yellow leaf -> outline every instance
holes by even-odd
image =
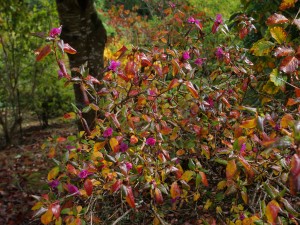
[[[195,172],[188,170],[189,171],[185,171],[181,177],[181,179],[187,182],[189,182],[193,177],[195,173]]]
[[[283,28],[281,27],[274,27],[270,29],[271,36],[280,44],[281,44],[286,41],[287,34]]]
[[[99,142],[95,143],[94,148],[94,152],[96,152],[102,149],[102,147],[103,149],[106,143],[106,141],[102,141],[104,142]]]
[[[53,218],[53,214],[51,210],[52,209],[48,209],[46,213],[45,213],[41,216],[41,220],[42,224],[46,225],[50,223],[51,223],[51,222]]]
[[[205,204],[204,206],[204,210],[207,211],[210,207],[212,205],[212,201],[209,199],[208,199]]]
[[[194,195],[193,200],[196,201],[200,198],[200,193],[198,192],[197,191]]]
[[[111,138],[109,142],[112,149],[114,152],[115,149],[119,144],[117,139],[115,138]]]
[[[59,173],[59,167],[54,167],[48,174],[47,178],[49,181],[55,178],[56,178],[56,177]]]
[[[247,121],[242,121],[241,125],[239,126],[242,128],[255,128],[257,124],[257,120],[255,117],[254,119],[246,120]]]
[[[43,203],[41,202],[36,202],[35,205],[30,209],[32,210],[36,210],[40,209],[43,205]]]
[[[227,182],[225,181],[220,181],[217,185],[217,190],[221,190],[225,188],[227,186]]]

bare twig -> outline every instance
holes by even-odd
[[[120,217],[114,222],[113,221],[112,225],[115,225],[119,222],[128,214],[133,210],[131,209],[128,210]]]

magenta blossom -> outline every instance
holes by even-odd
[[[175,8],[176,6],[176,4],[170,1],[169,4],[169,5],[171,8]]]
[[[60,79],[64,77],[64,75],[62,71],[60,70],[58,70],[58,79]]]
[[[192,17],[189,17],[187,21],[189,23],[194,24],[200,29],[202,29],[202,25],[199,20]]]
[[[117,72],[118,67],[122,64],[118,61],[116,61],[112,60],[111,62],[110,60],[110,66],[109,64],[108,69],[113,71],[116,72]]]
[[[78,189],[75,185],[69,184],[68,183],[67,187],[70,194],[79,194],[79,190]]]
[[[60,35],[62,30],[62,26],[61,26],[57,28],[52,28],[49,33],[49,36],[53,38],[54,38]]]
[[[184,61],[190,59],[190,56],[188,51],[185,51],[184,53],[183,51],[182,58]]]
[[[119,148],[120,152],[126,152],[128,148],[128,145],[126,143],[122,142],[120,145],[120,150]]]
[[[49,186],[53,189],[57,188],[59,184],[59,180],[55,179],[57,180],[54,180],[48,183]]]
[[[150,146],[154,146],[156,142],[156,139],[151,137],[146,140],[146,144]]]
[[[106,138],[111,136],[113,132],[113,129],[109,127],[109,128],[106,129],[103,133],[103,137],[105,137]]]
[[[92,174],[93,173],[91,173],[86,170],[81,170],[78,175],[79,178],[83,179]]]
[[[240,154],[244,155],[243,154],[245,153],[246,149],[246,143],[243,143],[241,146],[240,150]]]
[[[128,171],[132,169],[132,163],[128,162],[125,162],[125,163],[127,170]]]
[[[212,33],[216,33],[221,23],[222,24],[223,23],[222,16],[221,14],[217,14],[216,17],[216,18],[213,25],[212,29]]]
[[[194,62],[196,65],[201,66],[202,66],[202,65],[206,59],[207,58],[197,58]]]
[[[222,60],[224,55],[224,52],[222,48],[220,47],[218,47],[215,53],[216,56],[218,60]]]

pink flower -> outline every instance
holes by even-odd
[[[154,146],[156,142],[156,139],[151,137],[146,140],[146,144],[150,146]]]
[[[201,66],[206,59],[207,58],[197,58],[194,62],[196,65]]]
[[[59,184],[59,180],[55,179],[57,180],[54,180],[48,183],[51,188],[53,189],[57,188]]]
[[[185,51],[184,53],[183,51],[182,58],[184,61],[190,59],[190,56],[188,51]]]
[[[169,5],[171,8],[175,8],[176,6],[176,4],[170,1],[169,4]]]
[[[60,79],[64,77],[64,75],[62,71],[60,70],[58,70],[58,79]]]
[[[60,35],[62,30],[62,26],[61,26],[57,28],[52,28],[49,33],[49,36],[53,38],[55,38],[55,37]]]
[[[113,132],[113,129],[109,127],[109,128],[106,129],[103,133],[103,137],[105,137],[106,138],[111,136]]]
[[[74,193],[79,194],[79,191],[77,187],[71,184],[68,184],[67,187],[70,194],[76,194]]]
[[[93,173],[91,173],[86,170],[81,170],[78,175],[79,178],[83,179],[92,174]]]
[[[110,64],[108,68],[108,69],[113,71],[116,72],[118,67],[122,64],[118,61],[116,61],[112,60],[111,62],[110,60]]]
[[[222,16],[221,14],[217,14],[216,17],[216,18],[213,25],[212,29],[212,33],[216,33],[217,29],[218,31],[219,25],[223,23]]]
[[[126,152],[128,148],[128,145],[126,143],[122,142],[120,145],[120,152]]]
[[[189,23],[195,24],[199,29],[202,29],[202,25],[199,20],[192,17],[189,17],[187,21]]]
[[[193,17],[189,17],[187,21],[189,23],[195,23],[195,19]]]
[[[132,169],[132,163],[129,162],[125,162],[126,167],[128,171]]]
[[[222,60],[224,55],[224,52],[222,48],[220,47],[218,47],[215,53],[216,56],[218,60]]]

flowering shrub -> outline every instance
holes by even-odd
[[[49,192],[40,198],[34,207],[43,224],[114,224],[123,221],[139,224],[182,224],[186,223],[199,224],[263,224],[267,222],[271,224],[284,223],[296,223],[299,214],[293,205],[293,199],[300,200],[296,196],[299,190],[300,168],[299,150],[300,134],[299,112],[266,107],[256,108],[242,104],[250,79],[255,79],[253,72],[253,63],[246,57],[247,49],[220,43],[207,47],[201,46],[207,35],[203,31],[205,25],[210,27],[211,35],[220,35],[221,30],[225,31],[221,15],[217,15],[216,21],[202,23],[201,19],[183,12],[172,6],[168,10],[170,24],[180,31],[172,42],[166,43],[160,37],[158,46],[149,49],[134,47],[130,50],[124,46],[115,53],[106,68],[101,81],[87,74],[82,74],[77,77],[70,77],[65,68],[60,52],[76,53],[69,45],[60,41],[57,35],[51,38],[53,50],[63,78],[68,83],[72,82],[81,83],[85,91],[94,96],[94,101],[87,106],[84,111],[94,110],[104,117],[97,119],[95,128],[91,130],[84,124],[85,130],[74,136],[56,139],[48,143],[49,157],[55,159],[57,165],[48,173]],[[78,118],[84,123],[80,110],[75,108],[75,112],[66,114],[65,119]],[[41,59],[51,52],[50,45],[37,56]],[[169,29],[163,34],[167,36],[175,30]],[[93,85],[102,83],[101,89],[97,90]]]

